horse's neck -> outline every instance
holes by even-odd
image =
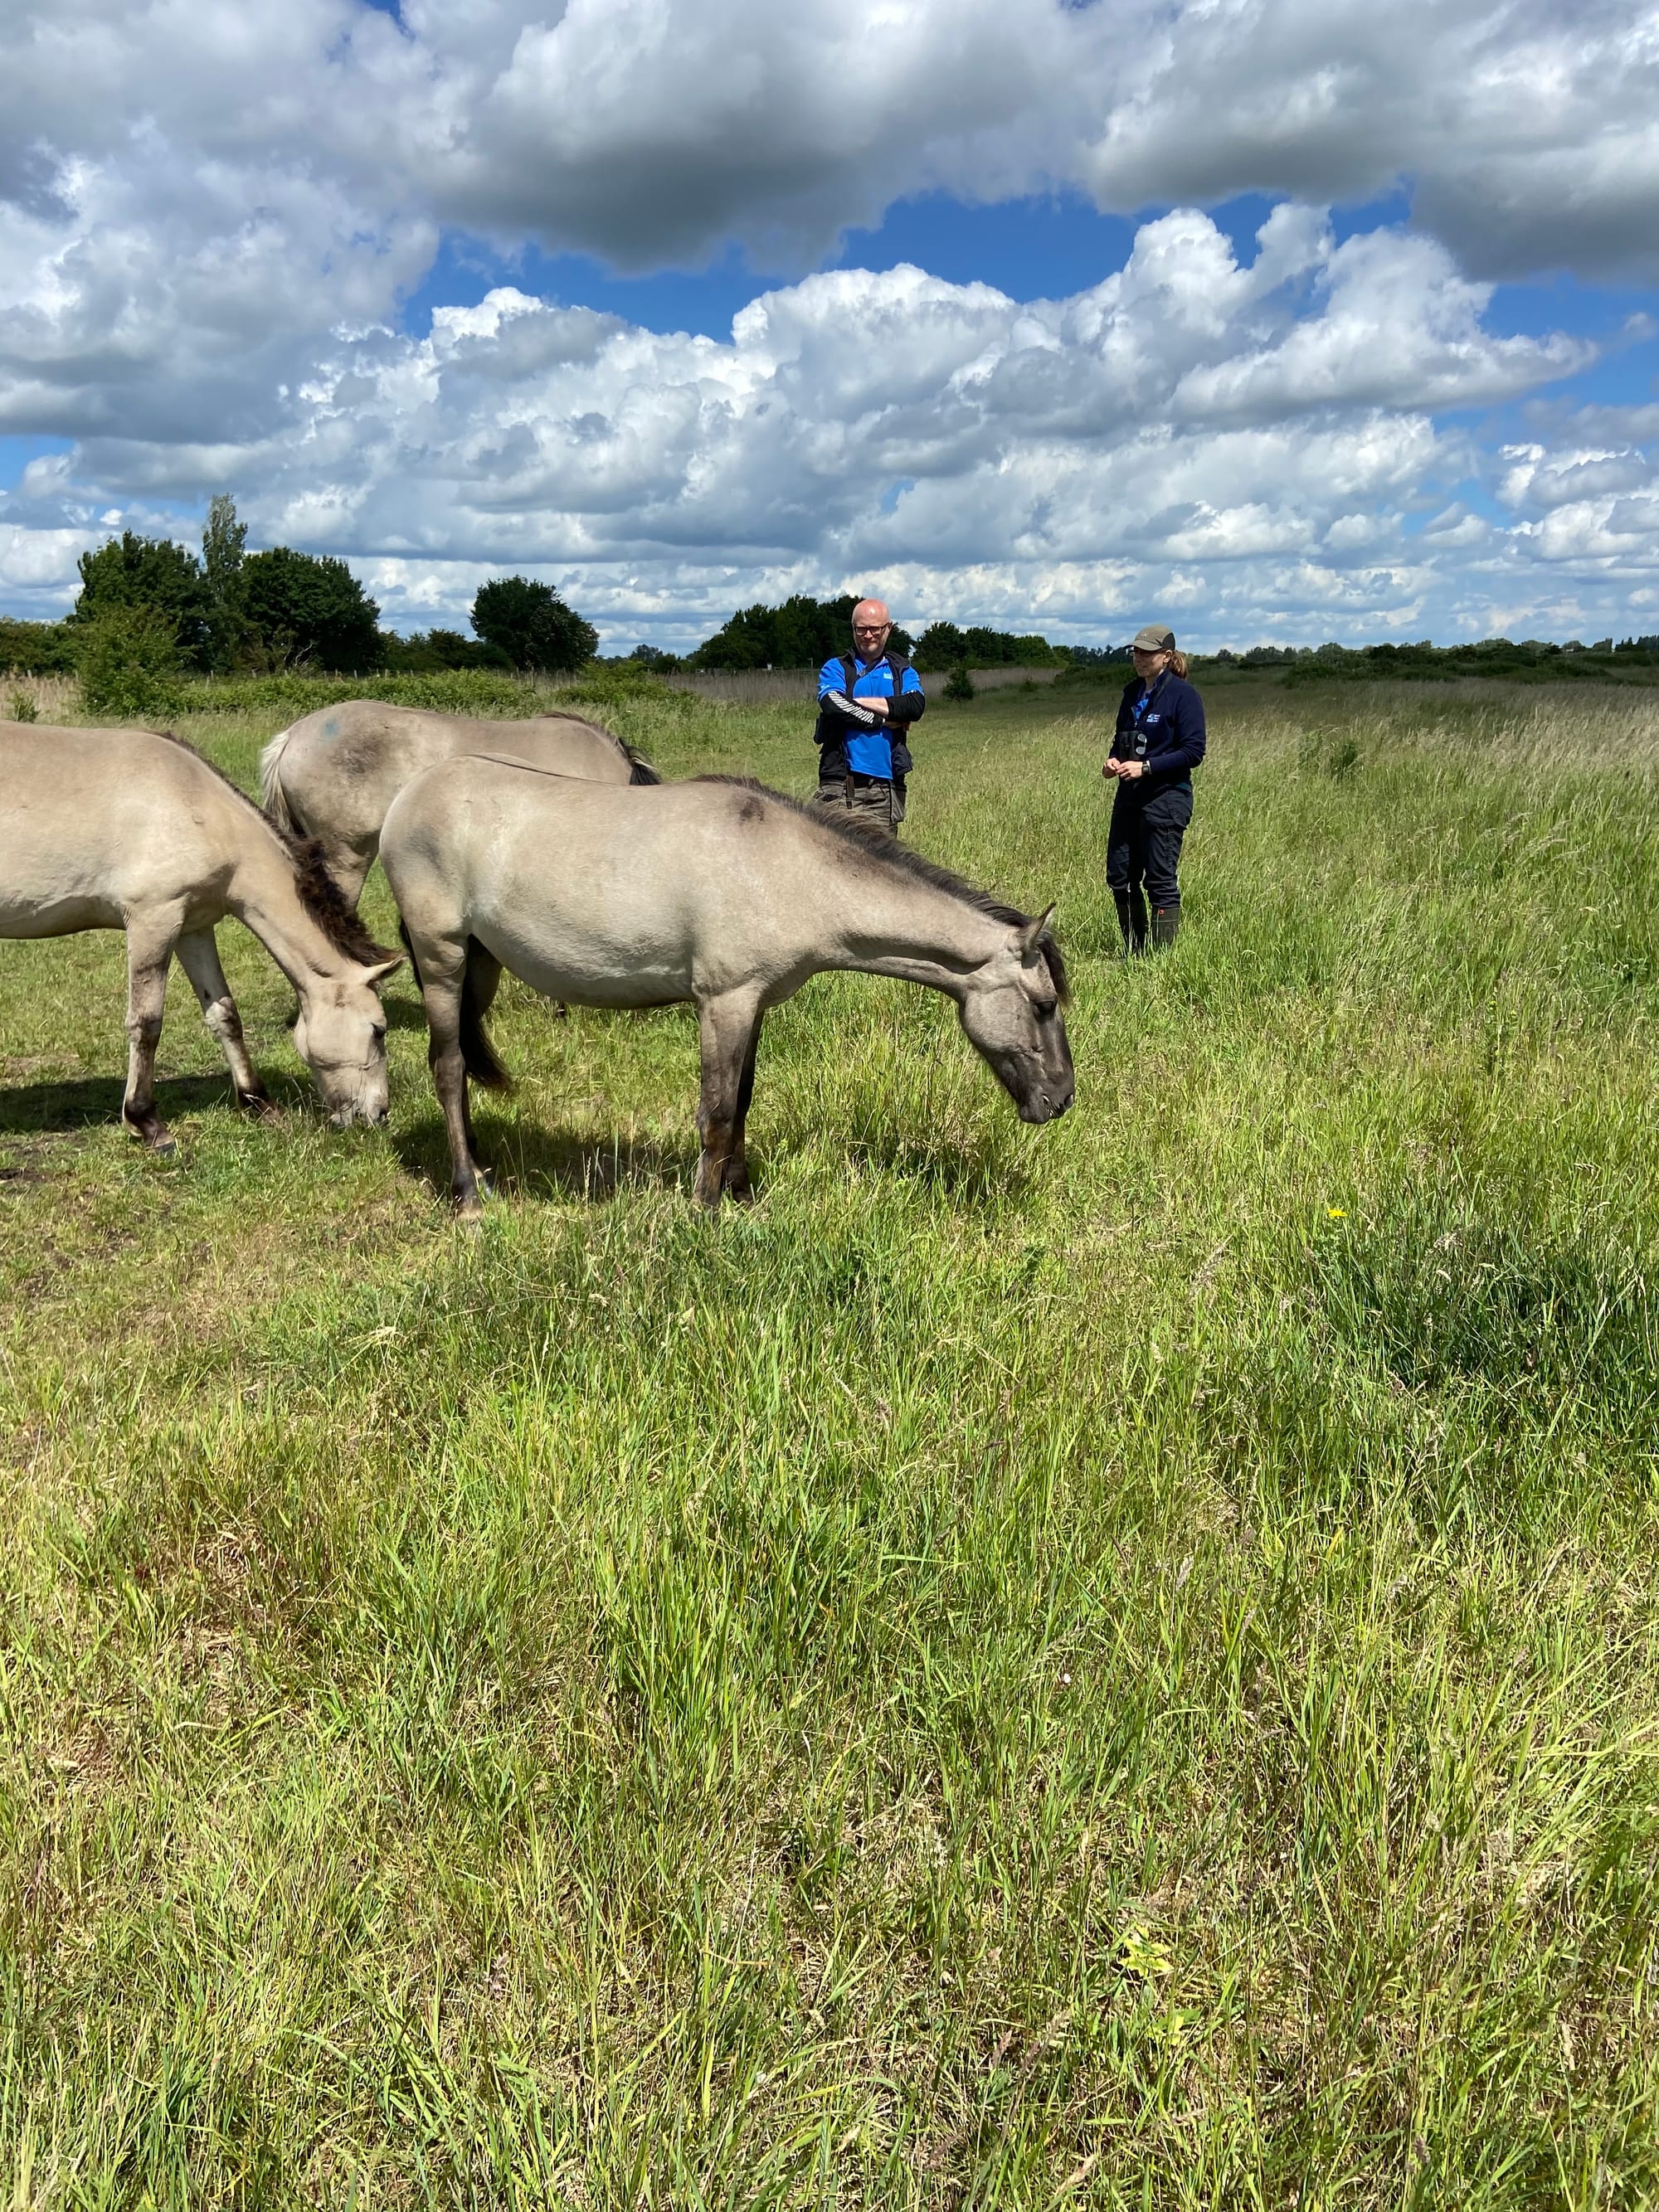
[[[847,870],[842,879],[844,896],[836,901],[835,966],[897,977],[947,991],[994,954],[1006,929],[976,906],[902,869],[883,870],[873,881],[867,869]]]
[[[238,857],[233,876],[228,902],[233,912],[263,944],[296,990],[305,993],[313,983],[337,975],[343,964],[343,957],[301,901],[288,854],[275,836],[258,823],[251,825],[252,834]]]

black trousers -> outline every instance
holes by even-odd
[[[1172,787],[1142,799],[1131,785],[1120,784],[1114,800],[1109,837],[1106,878],[1134,939],[1144,939],[1146,928],[1145,897],[1155,912],[1179,908],[1178,867],[1182,842],[1192,816],[1194,794],[1189,783]]]

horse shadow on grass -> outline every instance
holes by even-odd
[[[674,1143],[642,1136],[585,1139],[531,1122],[495,1122],[487,1113],[477,1117],[478,1155],[487,1164],[492,1190],[499,1196],[532,1201],[553,1198],[605,1204],[624,1190],[667,1189],[690,1197],[700,1152],[694,1134]],[[855,1177],[891,1178],[941,1195],[967,1211],[997,1203],[1020,1203],[1030,1188],[1030,1172],[1010,1158],[1005,1142],[995,1137],[969,1147],[930,1145],[895,1132],[849,1142],[841,1154]],[[447,1197],[452,1172],[447,1133],[441,1116],[429,1115],[393,1136],[394,1148],[406,1172]],[[787,1161],[789,1146],[749,1153],[756,1199],[767,1197],[772,1163]]]
[[[695,1139],[672,1145],[642,1137],[584,1139],[529,1121],[496,1122],[487,1113],[475,1115],[478,1155],[487,1166],[491,1189],[499,1197],[527,1200],[577,1198],[594,1203],[608,1202],[623,1190],[678,1188],[690,1195],[699,1153]],[[451,1164],[447,1133],[441,1116],[431,1115],[393,1134],[393,1147],[405,1171],[447,1198],[451,1186]]]
[[[0,1136],[70,1134],[98,1126],[121,1127],[125,1077],[112,1077],[0,1085]],[[173,1078],[156,1082],[156,1109],[168,1124],[185,1115],[213,1109],[235,1110],[227,1077],[221,1075]]]
[[[418,995],[410,996],[404,994],[389,994],[383,996],[382,1004],[389,1030],[426,1032],[428,1025],[423,1003]]]

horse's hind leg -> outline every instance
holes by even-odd
[[[474,1155],[470,1119],[466,1059],[462,1041],[463,1002],[467,968],[466,949],[426,945],[420,949],[419,970],[429,1032],[428,1058],[437,1097],[444,1117],[451,1154],[453,1199],[463,1217],[481,1213],[480,1167]]]
[[[127,932],[129,1070],[122,1113],[126,1124],[152,1151],[170,1152],[174,1142],[157,1112],[155,1101],[155,1061],[162,1022],[167,970],[177,933],[171,923],[130,921]]]
[[[461,1005],[460,1034],[463,1054],[469,1073],[487,1082],[494,1080],[489,1071],[498,1066],[483,1026],[497,994],[503,970],[502,963],[476,939],[469,940]],[[470,1112],[470,1086],[462,1084],[462,1110],[466,1147],[476,1174],[488,1190],[490,1176],[479,1156]]]
[[[748,1200],[753,1194],[746,1157],[746,1117],[752,1098],[758,1047],[763,1013],[756,1013],[739,1079],[731,1148],[725,1170],[725,1193],[736,1200]]]
[[[276,1109],[247,1053],[240,1014],[223,973],[212,930],[205,930],[181,935],[176,948],[178,957],[195,991],[206,1025],[220,1047],[231,1073],[239,1106],[262,1117],[274,1115]]]
[[[365,847],[339,839],[321,838],[324,864],[348,906],[355,910],[358,906],[366,879],[376,855],[379,838],[375,836]]]
[[[744,1093],[745,1076],[750,1088],[762,1010],[753,992],[730,993],[700,1003],[701,1092],[697,1120],[702,1147],[694,1188],[696,1200],[711,1211],[716,1209],[727,1186],[727,1176],[736,1151],[743,1189],[747,1188],[747,1166],[741,1164],[742,1130],[747,1102]]]

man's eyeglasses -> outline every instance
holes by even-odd
[[[855,624],[852,626],[855,635],[881,635],[891,628],[891,624]]]

